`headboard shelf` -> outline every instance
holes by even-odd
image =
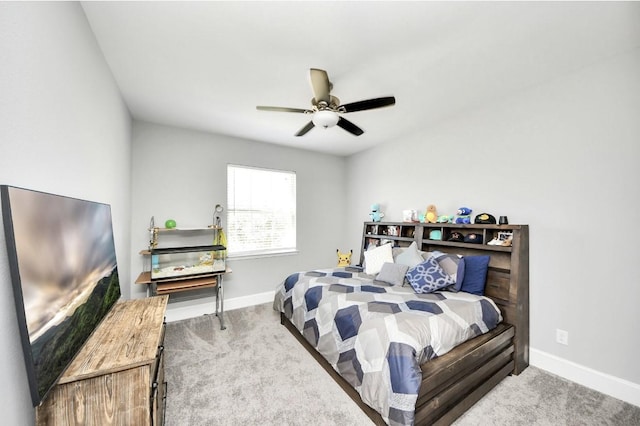
[[[477,249],[480,250],[486,250],[502,252],[511,252],[512,250],[510,246],[497,246],[484,244],[464,243],[447,241],[433,240],[423,240],[423,245],[441,246],[445,246],[465,248],[471,250]]]
[[[381,245],[392,241],[395,247],[406,247],[415,241],[420,249],[424,251],[434,250],[449,251],[438,247],[451,247],[479,251],[512,252],[512,246],[492,245],[486,244],[491,240],[500,236],[520,232],[525,225],[498,225],[431,223],[397,222],[365,222],[364,225],[361,249],[360,264],[364,261],[364,251],[373,246]],[[482,244],[448,241],[453,232],[458,232],[465,236],[471,234],[476,234],[482,237]],[[439,231],[439,239],[430,239],[432,231]]]

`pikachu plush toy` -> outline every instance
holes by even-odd
[[[341,253],[338,248],[337,251],[338,262],[337,266],[340,267],[345,267],[350,266],[351,262],[352,253],[353,251],[351,249],[349,253]]]

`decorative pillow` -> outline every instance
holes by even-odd
[[[459,255],[436,252],[435,258],[438,263],[445,273],[451,277],[455,281],[454,285],[450,286],[447,290],[456,292],[460,290],[464,279],[465,271],[465,259]]]
[[[407,265],[394,263],[390,263],[386,262],[382,266],[380,273],[377,275],[376,280],[382,281],[388,283],[392,285],[403,285],[404,281],[405,275],[409,268]]]
[[[434,256],[436,254],[441,254],[441,252],[437,251],[432,251],[434,252],[429,251],[427,252],[421,252],[422,258],[423,256],[423,261],[428,259],[430,256]]]
[[[479,255],[477,256],[464,256],[465,266],[464,276],[460,290],[469,293],[479,295],[484,295],[484,289],[485,289],[488,266],[491,257],[487,255]]]
[[[395,259],[395,263],[403,264],[409,266],[407,267],[412,268],[424,261],[420,251],[419,251],[416,243],[415,241],[401,253],[397,255]]]
[[[406,274],[406,277],[416,293],[430,293],[448,287],[456,282],[442,270],[437,261],[433,256],[432,256],[423,262],[408,270]]]
[[[394,259],[394,262],[396,262],[396,260],[397,256],[401,254],[405,251],[406,247],[393,247],[392,250],[392,255]]]
[[[364,252],[365,266],[365,273],[371,275],[377,274],[381,271],[382,265],[386,262],[393,263],[392,248],[392,244],[386,244],[379,247]]]

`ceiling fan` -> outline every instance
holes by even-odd
[[[395,97],[391,96],[371,99],[340,105],[340,100],[336,97],[330,94],[333,87],[325,70],[310,68],[310,79],[314,97],[311,101],[312,107],[308,109],[268,106],[257,106],[256,109],[264,111],[288,112],[312,114],[312,119],[302,128],[294,136],[303,136],[315,126],[326,128],[332,127],[336,125],[358,137],[365,132],[355,124],[341,116],[341,114],[367,110],[395,105]]]

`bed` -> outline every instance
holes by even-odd
[[[445,237],[455,230],[464,234],[482,232],[485,238],[506,230],[512,235],[510,247],[431,240],[425,238],[433,229],[433,225],[411,224],[410,238],[399,236],[392,242],[405,247],[412,242],[427,259],[427,253],[454,254],[464,258],[488,256],[484,296],[443,290],[418,295],[411,286],[395,285],[374,279],[378,276],[341,268],[296,272],[286,278],[275,293],[274,308],[280,311],[282,324],[286,327],[376,424],[404,425],[450,424],[509,374],[519,374],[528,364],[528,226],[522,225],[454,225],[442,224],[438,228]],[[370,227],[365,223],[363,241],[371,239]],[[401,227],[410,225],[389,223],[375,225]]]

